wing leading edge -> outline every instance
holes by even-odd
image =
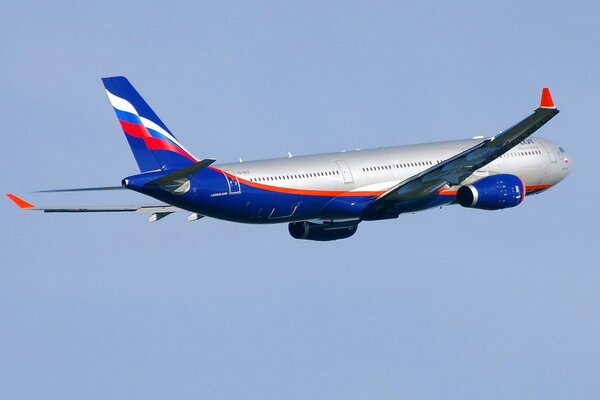
[[[559,111],[555,106],[548,88],[543,88],[539,107],[530,115],[521,121],[497,135],[482,141],[470,148],[428,169],[397,184],[378,197],[374,202],[401,201],[409,201],[423,199],[435,194],[442,187],[447,184],[452,185],[458,185],[476,171],[501,156],[531,135],[554,117]]]

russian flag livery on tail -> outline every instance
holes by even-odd
[[[169,170],[182,168],[198,161],[193,155],[184,148],[146,102],[125,77],[102,78],[106,92],[133,153],[141,172],[156,170]]]
[[[288,223],[289,234],[296,239],[327,241],[347,238],[354,235],[360,222],[397,218],[400,214],[453,204],[484,210],[496,210],[513,207],[523,203],[526,194],[540,193],[557,184],[569,174],[573,166],[571,157],[562,147],[547,140],[530,136],[558,113],[549,90],[544,87],[538,108],[524,119],[493,137],[476,136],[472,139],[314,155],[214,165],[215,159],[198,159],[186,150],[126,78],[122,77],[102,78],[106,92],[141,172],[122,179],[121,186],[110,186],[46,190],[41,192],[68,192],[110,190],[132,190],[153,198],[160,203],[126,206],[60,207],[39,207],[12,194],[7,195],[20,209],[50,212],[133,212],[150,214],[149,221],[153,222],[173,213],[189,211],[188,221],[196,221],[204,216],[237,222],[259,224]]]

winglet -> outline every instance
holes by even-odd
[[[6,196],[10,199],[19,207],[23,209],[29,209],[34,208],[36,207],[32,204],[24,200],[13,194],[6,194]]]
[[[551,109],[556,109],[556,107],[553,101],[549,88],[543,88],[542,91],[540,103],[540,108]]]

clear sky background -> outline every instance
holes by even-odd
[[[38,189],[116,184],[138,170],[99,81],[104,76],[127,75],[188,150],[224,162],[323,152],[493,135],[529,114],[538,104],[541,87],[550,86],[561,113],[536,134],[562,144],[574,157],[575,171],[561,184],[513,209],[491,212],[452,207],[403,216],[396,220],[363,223],[352,239],[328,243],[297,241],[288,236],[286,225],[252,226],[207,219],[189,224],[180,213],[150,225],[143,214],[53,215],[20,211],[6,199],[0,202],[0,399],[373,399],[510,399],[590,399],[600,394],[600,291],[598,187],[600,84],[600,7],[597,2],[461,2],[189,2],[23,2],[6,3],[0,15],[0,106],[2,118],[2,188],[40,204],[127,204],[148,201],[136,193],[29,194]]]

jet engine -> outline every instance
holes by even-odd
[[[288,225],[288,229],[291,236],[296,239],[301,239],[319,241],[329,241],[348,238],[356,233],[359,221],[355,220],[354,221],[331,223],[325,223],[321,224],[305,221],[297,222],[293,222]]]
[[[460,187],[457,193],[457,200],[460,205],[464,207],[488,210],[496,210],[518,206],[523,200],[526,193],[526,189],[522,180],[518,176],[507,174],[499,174],[497,175],[489,176],[481,179],[472,184]]]

